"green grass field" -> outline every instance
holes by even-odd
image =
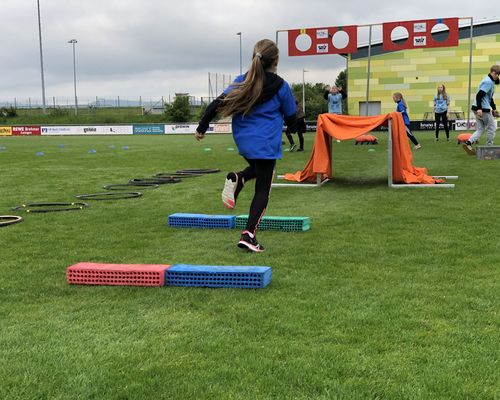
[[[311,217],[311,231],[301,232],[262,231],[257,235],[267,252],[249,255],[236,247],[239,231],[179,229],[167,227],[167,215],[177,212],[228,214],[219,200],[225,172],[243,167],[230,135],[210,136],[200,143],[190,136],[73,137],[0,137],[0,166],[0,214],[12,214],[11,207],[26,202],[74,201],[75,194],[102,192],[103,185],[183,168],[220,168],[222,172],[147,191],[139,199],[93,202],[87,210],[63,213],[25,214],[22,223],[0,228],[0,399],[469,399],[500,399],[500,247],[499,188],[500,161],[480,161],[466,155],[456,142],[433,142],[431,133],[416,132],[424,147],[413,155],[417,166],[426,166],[431,174],[460,175],[455,189],[388,189],[385,133],[379,146],[354,146],[352,142],[334,144],[334,180],[320,188],[273,188],[267,215]],[[265,290],[67,286],[65,268],[80,261],[120,263],[176,263],[222,265],[260,265],[273,267],[273,280]],[[305,153],[285,153],[276,170],[279,174],[301,170],[309,156],[313,135],[307,134]],[[243,190],[234,214],[247,214],[254,187],[250,185]]]

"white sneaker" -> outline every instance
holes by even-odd
[[[222,201],[224,205],[227,209],[234,209],[235,207],[235,199],[234,195],[238,184],[238,175],[235,173],[230,173],[232,174],[236,177],[236,181],[232,181],[232,180],[226,178],[223,190],[221,195]]]

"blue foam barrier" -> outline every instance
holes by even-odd
[[[165,286],[213,287],[234,288],[264,288],[268,286],[272,277],[272,271],[271,267],[259,266],[216,266],[177,264],[172,266],[165,271]]]
[[[201,221],[200,228],[221,228],[230,229],[234,228],[235,224],[235,216],[219,215],[204,215]]]
[[[176,213],[168,216],[168,225],[174,227],[183,227],[187,228],[194,227],[199,227],[201,219],[203,218],[204,214],[198,214],[180,213]]]
[[[194,228],[215,228],[232,229],[235,225],[236,216],[218,215],[195,214],[185,213],[175,213],[168,216],[168,225],[173,227]]]

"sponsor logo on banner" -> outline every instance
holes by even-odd
[[[164,134],[165,132],[165,125],[142,124],[138,124],[133,126],[133,134]]]
[[[13,126],[12,129],[12,135],[20,135],[24,136],[35,135],[40,135],[41,133],[41,127],[39,126]]]
[[[306,131],[316,131],[317,129],[317,122],[315,121],[306,121]]]
[[[41,134],[44,135],[118,135],[133,134],[133,127],[130,125],[119,125],[113,126],[110,125],[106,126],[41,126]]]
[[[12,127],[8,126],[0,126],[0,136],[11,136],[12,134]]]
[[[427,42],[427,38],[424,36],[417,36],[415,37],[414,38],[414,46],[426,46]]]
[[[476,120],[470,120],[469,123],[468,127],[467,125],[467,120],[456,120],[455,123],[455,127],[454,129],[458,131],[461,130],[475,130],[476,128]]]
[[[328,49],[329,47],[327,43],[323,43],[321,44],[317,44],[317,53],[328,53],[329,50]]]
[[[316,32],[316,38],[319,39],[327,39],[328,37],[328,29],[318,29]]]
[[[164,133],[169,134],[194,134],[198,126],[197,124],[166,124],[164,128]],[[231,133],[231,124],[225,123],[217,124],[219,123],[213,123],[209,125],[206,133]]]
[[[420,22],[422,23],[414,23],[414,31],[415,33],[419,33],[426,32],[426,23],[424,22]]]
[[[427,122],[419,122],[419,126],[417,130],[434,130],[435,128],[435,123]]]
[[[41,134],[44,135],[61,135],[74,134],[78,134],[79,132],[79,127],[71,126],[42,126],[41,129]]]
[[[164,130],[166,134],[194,134],[198,125],[192,124],[166,124]]]
[[[229,124],[213,124],[213,129],[214,133],[231,133],[231,125]]]

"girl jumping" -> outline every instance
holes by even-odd
[[[203,139],[211,120],[219,113],[225,116],[232,116],[232,125],[233,137],[240,154],[244,157],[249,165],[241,171],[228,173],[222,193],[222,202],[227,209],[235,208],[237,198],[245,183],[255,178],[255,192],[250,207],[247,224],[237,245],[241,248],[256,252],[264,252],[264,247],[257,241],[256,232],[267,206],[276,162],[282,156],[281,145],[283,121],[289,126],[293,126],[296,119],[296,109],[295,100],[289,85],[276,74],[279,57],[279,50],[275,43],[270,40],[265,39],[255,43],[251,64],[248,72],[240,76],[217,98],[208,106],[200,122],[195,134],[197,140]]]

